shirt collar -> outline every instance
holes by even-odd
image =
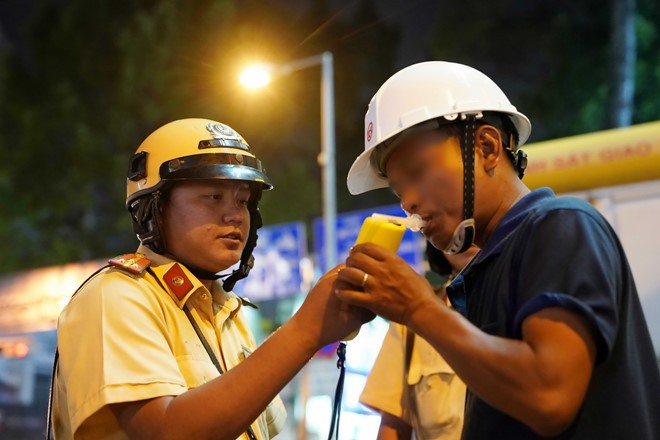
[[[232,319],[237,315],[241,308],[242,304],[241,298],[231,291],[229,292],[225,291],[220,281],[217,280],[213,282],[211,292],[214,303],[223,309],[229,314],[229,318]]]
[[[531,209],[548,199],[556,197],[554,193],[550,188],[541,188],[531,192],[523,197],[515,204],[509,210],[503,217],[487,242],[479,253],[467,267],[473,266],[493,255],[499,254],[502,250],[505,240],[522,222],[527,216]]]
[[[166,256],[156,253],[147,246],[140,245],[137,252],[143,254],[151,263],[150,267],[161,285],[163,286],[169,295],[179,308],[183,308],[188,299],[199,290],[208,291],[201,281],[196,277],[182,264]],[[233,319],[239,311],[242,305],[242,301],[235,293],[225,291],[220,280],[213,281],[210,293],[215,303],[224,308],[226,308],[230,318]],[[172,276],[179,276],[183,278],[181,286],[187,286],[186,292],[181,292],[176,286],[172,286]],[[169,271],[176,270],[175,265],[179,270],[174,275]]]

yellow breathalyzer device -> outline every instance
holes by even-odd
[[[375,213],[370,217],[366,218],[363,223],[355,244],[370,242],[378,245],[393,252],[397,251],[407,227],[413,231],[419,231],[424,225],[423,221],[417,214],[407,217],[399,217]]]
[[[364,221],[362,225],[357,238],[355,244],[370,242],[396,253],[407,228],[417,232],[425,224],[417,214],[409,217],[398,217],[375,213],[371,217],[367,217]],[[350,340],[356,337],[359,331],[354,331],[344,339]]]
[[[380,246],[393,252],[397,251],[406,229],[404,225],[395,223],[385,220],[376,219],[372,217],[369,217],[364,220],[355,244],[370,242]]]

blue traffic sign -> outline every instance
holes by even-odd
[[[303,222],[293,222],[262,227],[258,232],[258,241],[257,246],[253,252],[255,263],[248,277],[236,284],[234,291],[239,295],[255,301],[260,301],[286,297],[300,293],[303,280],[300,264],[307,252],[306,228]]]

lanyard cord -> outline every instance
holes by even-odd
[[[220,374],[221,375],[224,373],[220,363],[216,356],[195,320],[190,310],[187,306],[183,306],[184,310],[192,326],[214,365]],[[250,440],[258,440],[251,426],[248,426],[246,433],[249,439]]]
[[[187,306],[184,306],[184,310],[189,320],[197,335],[209,356],[212,362],[220,374],[221,376],[224,372],[217,358],[211,348],[208,342],[201,331],[192,314],[190,310]]]
[[[410,415],[411,423],[416,439],[421,439],[421,430],[419,424],[415,390],[414,385],[410,385],[408,382],[408,378],[410,370],[415,340],[415,334],[409,327],[404,327],[406,335],[405,350],[405,360],[404,364],[405,372],[404,376],[406,385],[406,393],[408,398],[408,402],[410,406]]]
[[[183,309],[200,341],[220,375],[225,374],[220,363],[203,334],[186,303],[183,308]],[[248,426],[246,433],[249,439],[250,440],[258,440],[251,426]],[[150,267],[147,270],[154,278],[163,289],[167,291],[159,279]]]
[[[337,363],[337,367],[340,371],[334,398],[330,429],[328,437],[328,440],[332,440],[333,432],[335,435],[335,439],[338,440],[339,436],[339,427],[341,411],[341,406],[345,376],[346,342],[340,342],[337,349],[337,354],[338,358]]]

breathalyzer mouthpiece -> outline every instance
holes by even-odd
[[[417,214],[413,214],[407,217],[401,217],[375,213],[371,217],[375,220],[379,221],[383,221],[403,226],[410,230],[414,232],[420,231],[425,225],[425,221]]]

